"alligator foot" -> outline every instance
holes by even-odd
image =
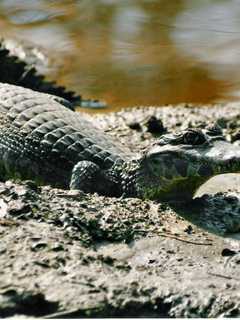
[[[100,167],[94,163],[90,161],[79,161],[74,167],[72,171],[72,174],[70,184],[70,189],[76,189],[81,190],[85,192],[92,192],[96,183],[97,178],[100,172]]]

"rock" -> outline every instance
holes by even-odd
[[[20,216],[20,214],[23,218],[25,214],[30,212],[31,210],[29,204],[22,202],[24,201],[18,200],[13,200],[8,203],[8,207],[7,210],[9,215],[14,216]]]
[[[47,243],[43,242],[36,242],[38,243],[34,243],[31,247],[32,252],[33,251],[37,251],[45,249],[47,247]]]
[[[226,257],[227,255],[227,257],[232,256],[233,256],[239,252],[232,250],[228,248],[224,248],[221,253],[222,256]]]
[[[147,129],[147,131],[153,134],[157,134],[160,135],[167,131],[166,130],[163,125],[162,120],[157,118],[156,116],[151,116],[147,121],[145,125],[146,125]]]
[[[140,123],[135,121],[131,121],[133,122],[128,123],[129,128],[133,130],[140,131],[142,130]]]

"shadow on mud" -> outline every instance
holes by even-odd
[[[221,236],[236,238],[238,233],[240,232],[240,200],[239,196],[235,193],[221,193],[223,192],[212,195],[206,194],[200,197],[193,199],[190,202],[172,203],[168,205],[178,214],[192,223],[208,231]]]

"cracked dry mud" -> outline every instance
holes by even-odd
[[[202,188],[199,196],[190,203],[184,204],[168,204],[136,199],[118,199],[86,194],[80,191],[54,189],[48,186],[38,187],[32,181],[18,182],[9,181],[0,183],[0,232],[1,236],[0,251],[0,317],[19,315],[26,317],[66,318],[83,317],[135,316],[164,317],[235,317],[240,316],[240,294],[239,290],[240,272],[240,243],[238,239],[240,228],[240,195],[237,189],[238,177],[219,177],[209,186]],[[136,152],[144,148],[166,130],[170,131],[192,126],[203,126],[216,121],[222,128],[228,140],[238,144],[239,133],[239,104],[228,104],[208,107],[179,105],[175,107],[151,108],[138,108],[105,115],[96,116],[99,127],[116,137]],[[219,182],[225,186],[225,192],[213,193],[224,189],[219,189]]]

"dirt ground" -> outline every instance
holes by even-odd
[[[224,176],[203,187],[193,201],[183,204],[170,204],[134,199],[118,199],[86,194],[80,191],[54,189],[48,186],[39,187],[31,181],[21,182],[8,181],[0,184],[0,232],[1,236],[0,253],[0,318],[23,314],[27,317],[65,318],[84,317],[220,317],[240,317],[239,269],[240,261],[240,194],[238,190],[239,176]],[[222,128],[227,139],[236,144],[240,136],[238,131],[240,118],[238,104],[210,106],[168,106],[161,108],[135,108],[111,114],[94,116],[93,121],[101,128],[132,150],[138,152],[142,150],[166,131],[180,130],[190,126],[203,126],[216,121]]]

